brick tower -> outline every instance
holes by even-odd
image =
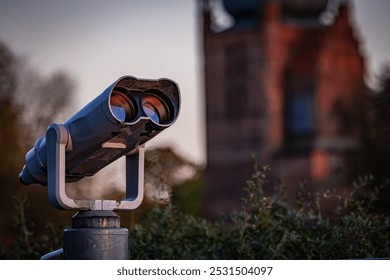
[[[364,85],[364,63],[350,19],[350,8],[348,3],[322,0],[267,0],[223,1],[224,8],[233,18],[233,25],[222,31],[218,30],[218,10],[217,1],[199,1],[200,13],[203,29],[206,116],[207,162],[205,181],[204,209],[207,216],[212,217],[238,208],[245,183],[252,173],[252,155],[271,166],[274,174],[291,182],[306,179],[318,184],[341,182],[345,179],[345,154],[357,148],[359,129],[345,124],[346,116],[354,111],[354,101],[362,96]]]

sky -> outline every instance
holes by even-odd
[[[61,70],[68,72],[76,81],[76,107],[72,114],[76,112],[111,84],[123,75],[131,75],[139,78],[154,79],[165,77],[177,82],[181,91],[181,112],[177,122],[154,139],[147,143],[147,147],[164,146],[169,145],[188,159],[201,164],[205,162],[205,128],[202,67],[201,40],[195,0],[115,0],[111,1],[97,0],[70,1],[56,0],[0,0],[0,40],[8,45],[16,55],[25,59],[30,67],[37,70],[42,76]],[[362,43],[362,51],[367,60],[368,81],[372,82],[372,77],[379,72],[383,63],[390,60],[390,38],[389,34],[390,22],[390,0],[353,0],[354,21],[357,28],[356,33]]]

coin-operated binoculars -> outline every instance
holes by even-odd
[[[48,186],[48,197],[53,206],[59,209],[80,211],[72,218],[72,228],[64,231],[64,248],[46,255],[42,259],[62,258],[67,259],[128,259],[128,230],[120,227],[119,217],[112,211],[117,210],[131,210],[137,208],[142,202],[144,190],[144,143],[151,139],[176,121],[180,106],[180,96],[179,89],[176,83],[168,79],[150,80],[144,80],[129,76],[124,76],[111,85],[101,94],[73,116],[62,124],[51,124],[48,128],[45,136],[40,137],[36,142],[34,147],[26,155],[26,163],[19,176],[22,183],[27,185],[36,183]],[[73,197],[69,197],[64,184],[76,182],[87,176],[92,176],[106,166],[122,156],[126,156],[126,191],[122,201],[106,199],[99,200]]]

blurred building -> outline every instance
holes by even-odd
[[[207,163],[205,178],[205,191],[204,206],[206,214],[211,217],[238,207],[245,183],[252,173],[252,156],[270,165],[275,175],[284,178],[291,184],[305,178],[317,185],[330,185],[345,182],[347,171],[345,164],[347,155],[358,147],[359,127],[354,125],[353,119],[357,101],[361,98],[364,85],[365,67],[354,26],[351,22],[351,6],[345,1],[307,0],[294,1],[290,0],[225,0],[220,7],[218,1],[199,0],[200,18],[203,26],[205,98],[206,105]],[[223,12],[229,14],[231,24],[227,29],[223,27],[226,17]]]

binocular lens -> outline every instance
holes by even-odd
[[[111,110],[115,118],[122,122],[128,122],[135,118],[135,110],[133,104],[121,93],[117,92],[113,92],[110,98],[110,104]]]
[[[159,124],[164,124],[169,122],[169,110],[165,102],[159,97],[153,94],[145,94],[142,98],[142,107],[145,114],[152,120],[156,123]]]

